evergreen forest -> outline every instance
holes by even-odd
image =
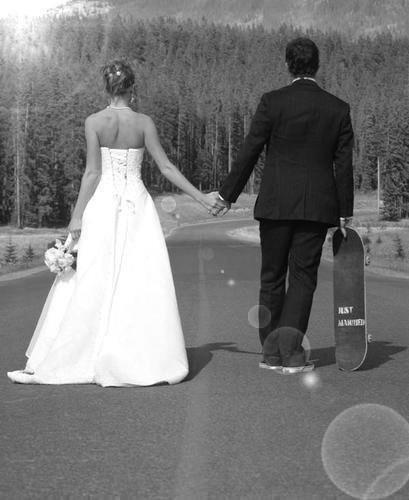
[[[354,168],[356,190],[369,191],[377,188],[379,174],[385,219],[394,220],[409,216],[409,38],[380,33],[370,37],[352,38],[337,32],[303,31],[284,25],[276,29],[268,29],[262,26],[231,26],[198,21],[158,18],[149,20],[117,15],[80,16],[76,15],[0,21],[0,224],[37,227],[67,225],[75,202],[85,164],[84,119],[108,104],[100,74],[101,66],[114,58],[124,58],[134,67],[137,76],[135,110],[151,115],[157,125],[163,146],[170,158],[193,183],[202,190],[216,190],[231,167],[262,93],[290,83],[284,62],[285,45],[295,36],[308,35],[318,44],[321,54],[321,68],[318,75],[319,85],[350,103],[355,134]],[[146,154],[143,169],[143,179],[153,194],[173,190]],[[247,192],[257,192],[263,165],[262,156],[246,187]]]

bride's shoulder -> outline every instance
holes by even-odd
[[[104,109],[93,113],[89,115],[85,118],[85,123],[92,124],[102,120],[106,114]]]
[[[145,114],[141,113],[135,113],[136,124],[143,130],[146,132],[147,131],[152,127],[153,123],[153,121],[151,117]]]
[[[152,120],[148,115],[142,113],[136,112],[135,113],[136,117],[142,122],[146,122],[146,123]]]
[[[95,112],[87,116],[85,120],[85,125],[91,128],[98,130],[102,127],[102,128],[108,125],[112,122],[112,116],[106,108]]]
[[[148,128],[154,125],[154,122],[152,118],[148,115],[141,113],[137,113],[139,121],[144,128]]]

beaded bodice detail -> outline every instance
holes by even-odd
[[[114,196],[122,209],[125,203],[133,207],[134,205],[133,200],[135,196],[135,189],[140,189],[143,185],[141,175],[141,170],[144,148],[132,149],[113,149],[105,147],[101,147],[102,170],[101,183],[108,185],[112,188]]]

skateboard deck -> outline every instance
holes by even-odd
[[[340,370],[349,371],[357,370],[363,363],[367,354],[368,340],[366,318],[366,298],[364,269],[365,263],[365,251],[361,237],[356,231],[346,227],[347,236],[346,240],[339,229],[333,234],[333,252],[334,256],[333,269],[334,307],[335,353],[337,363]]]

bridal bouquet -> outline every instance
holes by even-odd
[[[71,240],[69,235],[64,245],[60,239],[56,239],[55,242],[51,246],[45,253],[44,257],[44,261],[50,271],[59,275],[71,269],[76,270],[76,262],[77,252],[69,251],[69,243]]]

